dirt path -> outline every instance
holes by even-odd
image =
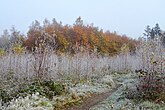
[[[77,105],[67,109],[65,110],[89,110],[89,108],[90,108],[95,105],[96,105],[100,102],[101,102],[106,99],[114,92],[122,85],[118,85],[118,86],[110,91],[104,93],[96,94],[93,95],[89,98],[85,99],[81,105]]]

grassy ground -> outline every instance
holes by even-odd
[[[52,84],[56,85],[54,90],[56,90],[58,94],[52,95],[52,98],[47,97],[47,95],[40,94],[43,92],[38,91],[31,93],[33,94],[28,94],[24,97],[21,97],[15,98],[11,100],[7,103],[7,105],[2,106],[2,104],[0,109],[5,110],[23,110],[21,109],[27,110],[31,109],[32,110],[60,110],[65,109],[71,107],[75,105],[80,105],[82,104],[84,99],[89,98],[95,94],[99,94],[107,92],[105,91],[109,91],[114,90],[112,89],[116,87],[116,85],[121,84],[121,86],[115,91],[111,94],[109,94],[109,97],[97,105],[91,107],[90,110],[164,110],[165,108],[163,101],[162,104],[157,104],[153,102],[146,101],[140,100],[131,100],[126,98],[126,95],[131,88],[135,88],[135,84],[138,82],[137,77],[138,77],[136,74],[129,71],[125,71],[127,72],[119,73],[115,72],[100,76],[94,76],[87,80],[88,79],[82,77],[81,80],[77,80],[73,77],[68,77],[68,76],[62,79],[57,80]],[[65,85],[65,88],[61,89],[61,86],[57,86],[57,84]],[[45,86],[41,86],[45,88],[47,87]]]
[[[129,89],[134,88],[137,81],[137,76],[135,74],[131,74],[132,73],[128,74],[121,74],[123,75],[116,74],[115,77],[118,82],[118,83],[122,83],[124,85],[122,86],[115,92],[111,95],[105,100],[99,104],[91,108],[90,110],[164,110],[165,108],[165,107],[164,103],[160,104],[155,104],[157,103],[147,101],[139,100],[130,100],[126,98],[126,93],[127,93]]]
[[[26,110],[30,109],[35,110],[54,110],[52,109],[59,110],[64,109],[69,107],[75,105],[82,103],[83,99],[91,97],[92,94],[97,94],[102,93],[106,91],[108,91],[114,88],[115,87],[115,83],[114,83],[111,75],[107,75],[100,77],[101,76],[91,78],[90,80],[86,80],[85,78],[78,81],[79,80],[71,79],[65,79],[65,81],[61,81],[61,79],[58,79],[62,82],[59,82],[58,80],[55,82],[49,82],[49,84],[50,85],[45,85],[48,83],[42,83],[41,85],[35,84],[33,84],[33,87],[28,85],[24,85],[25,87],[23,87],[26,94],[27,95],[21,95],[24,93],[15,92],[19,94],[20,94],[18,98],[15,97],[7,102],[6,102],[4,106],[3,107],[1,102],[1,109],[4,110],[20,110],[24,109]],[[62,90],[60,84],[65,86],[64,87]],[[53,95],[51,94],[51,91],[56,94]],[[48,91],[49,89],[49,92],[45,92],[47,88]],[[10,95],[4,95],[7,97]],[[53,86],[55,88],[50,88]],[[52,96],[50,99],[49,96]],[[50,84],[51,83],[53,83],[53,85]],[[31,90],[34,89],[33,91]],[[28,94],[27,92],[28,89]]]

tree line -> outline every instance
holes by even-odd
[[[105,32],[92,24],[84,24],[82,19],[80,18],[82,17],[78,17],[73,25],[63,25],[62,22],[57,22],[56,19],[53,19],[52,22],[46,19],[43,21],[43,25],[42,25],[36,20],[32,23],[28,30],[27,35],[21,34],[21,32],[17,30],[13,27],[10,31],[6,30],[4,32],[2,36],[1,34],[0,41],[0,48],[7,49],[8,49],[14,46],[20,46],[25,48],[30,51],[32,51],[37,47],[44,42],[44,43],[50,45],[48,46],[53,47],[53,50],[58,53],[65,53],[69,52],[69,53],[73,54],[77,52],[87,52],[85,51],[91,52],[95,52],[102,55],[114,55],[118,54],[122,51],[122,47],[128,46],[129,50],[130,51],[134,51],[138,42],[138,41],[132,39],[125,35],[119,35],[115,32],[105,31]]]

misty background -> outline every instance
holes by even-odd
[[[161,29],[165,29],[165,15],[163,11],[165,8],[164,6],[165,2],[164,0],[80,0],[25,0],[27,1],[19,0],[1,0],[0,7],[0,33],[1,35],[4,29],[11,29],[12,25],[26,35],[26,33],[33,20],[38,20],[42,24],[43,20],[46,18],[51,21],[54,17],[58,22],[62,21],[63,24],[67,24],[72,25],[80,15],[86,25],[87,24],[94,23],[94,26],[97,26],[105,31],[110,30],[111,32],[115,31],[119,34],[125,34],[130,37],[137,38],[141,36],[145,29],[148,24],[152,27],[157,23],[159,24]]]

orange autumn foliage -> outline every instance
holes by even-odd
[[[25,42],[25,46],[29,49],[35,46],[34,42],[36,37],[40,36],[41,32],[43,31],[51,36],[53,36],[53,34],[56,34],[56,37],[54,38],[56,42],[56,51],[61,52],[68,52],[73,53],[82,51],[86,51],[93,52],[95,51],[100,54],[115,55],[119,53],[120,53],[121,49],[122,46],[126,44],[129,47],[130,51],[134,51],[137,43],[137,41],[130,38],[125,35],[118,35],[117,33],[108,31],[104,32],[103,31],[103,30],[93,26],[94,25],[84,25],[83,23],[83,19],[82,21],[80,16],[73,25],[62,25],[61,21],[60,23],[59,23],[54,20],[53,21],[53,22],[48,24],[44,26],[40,26],[40,29],[36,28],[38,29],[32,28],[36,26],[33,25],[33,27],[29,29],[28,35],[28,39]]]

